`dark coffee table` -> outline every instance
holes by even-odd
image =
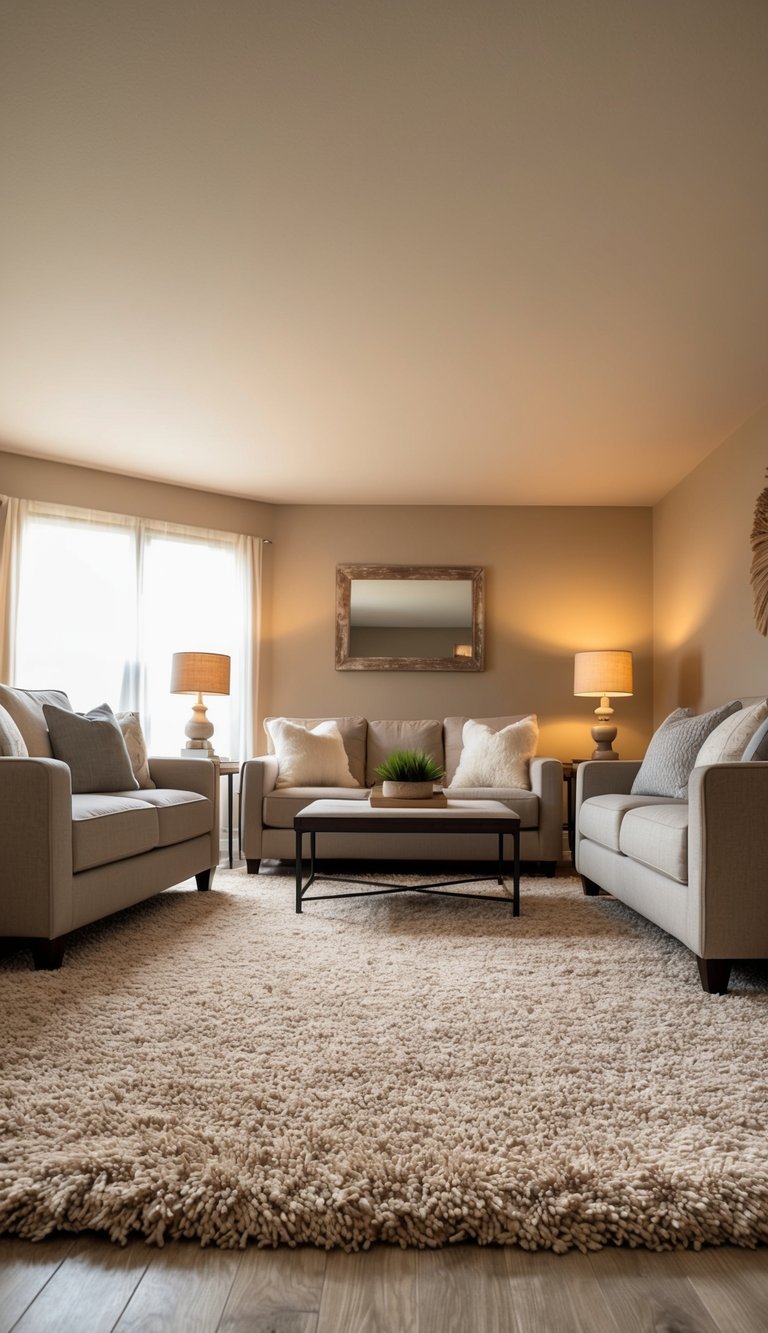
[[[296,837],[296,912],[301,913],[303,902],[342,897],[368,896],[372,894],[415,892],[489,900],[505,905],[512,903],[512,916],[520,916],[520,817],[500,801],[462,800],[449,799],[446,807],[425,809],[373,808],[367,802],[346,800],[317,800],[305,807],[293,818]],[[488,894],[450,892],[453,886],[483,882],[488,876],[474,876],[414,885],[394,885],[380,881],[320,874],[316,868],[316,834],[324,833],[423,834],[436,832],[454,834],[487,833],[498,837],[498,853],[495,859],[497,880],[500,885],[505,885],[503,846],[504,834],[513,837],[512,884],[512,898]],[[367,887],[356,893],[306,894],[311,885],[322,880],[343,883],[365,883]],[[302,842],[304,833],[310,834],[310,860],[309,877],[304,884]]]

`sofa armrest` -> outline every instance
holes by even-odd
[[[211,869],[218,865],[220,857],[219,802],[219,766],[211,759],[186,759],[179,757],[150,757],[148,762],[151,779],[158,787],[193,792],[205,797],[213,804],[213,814],[211,832]]]
[[[581,803],[590,797],[612,793],[621,794],[629,794],[635,777],[640,769],[641,761],[586,761],[579,764],[576,770],[576,822],[578,826],[578,810]]]
[[[263,813],[263,805],[264,797],[275,788],[278,774],[278,761],[276,755],[265,755],[246,760],[241,769],[240,806],[241,850],[246,860],[260,860],[262,855]]]
[[[563,768],[561,760],[538,756],[531,759],[529,767],[529,778],[532,792],[539,796],[539,859],[543,861],[557,861],[562,859],[563,849]]]
[[[699,943],[692,946],[700,957],[730,959],[768,956],[768,762],[738,762],[694,768],[689,781],[689,905],[689,935]]]
[[[206,759],[189,760],[173,757],[150,757],[148,761],[151,779],[159,787],[195,792],[212,800],[216,799],[218,792],[218,785],[216,780],[217,768],[213,760]]]
[[[641,767],[641,761],[603,761],[584,761],[576,767],[576,785],[574,807],[574,820],[573,863],[578,869],[581,836],[579,830],[581,804],[590,797],[611,794],[629,794],[635,777]]]
[[[55,759],[2,757],[0,761],[0,865],[2,869],[2,891],[0,895],[0,935],[53,939],[70,932],[73,919],[72,890],[73,875],[71,774],[68,765]]]

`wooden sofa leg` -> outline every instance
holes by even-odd
[[[195,877],[198,891],[208,891],[211,887],[212,875],[213,871],[209,868],[196,874]]]
[[[697,956],[697,961],[702,988],[706,993],[715,994],[725,994],[727,990],[733,961],[724,959],[704,959]]]
[[[38,939],[31,941],[32,956],[35,970],[57,970],[61,967],[68,935],[65,935],[52,940]]]
[[[260,866],[260,859],[246,859],[247,874],[258,874]]]
[[[582,874],[581,878],[584,894],[588,896],[595,896],[600,893],[600,889],[599,885]]]

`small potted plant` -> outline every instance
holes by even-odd
[[[406,799],[424,799],[432,796],[434,783],[443,777],[444,769],[425,753],[417,751],[394,751],[374,772],[382,781],[382,796]]]

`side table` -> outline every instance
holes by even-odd
[[[576,785],[576,772],[578,765],[587,761],[584,759],[575,759],[563,762],[563,780],[566,786],[567,808],[567,829],[569,850],[573,859],[575,841],[575,807]]]
[[[240,764],[236,761],[222,759],[218,761],[220,775],[227,778],[227,820],[228,842],[228,856],[229,868],[233,868],[233,777],[240,772]]]

